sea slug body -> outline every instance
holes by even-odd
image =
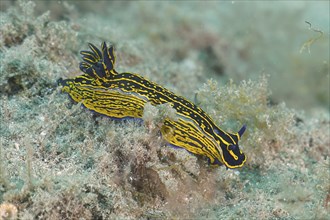
[[[207,114],[200,108],[183,97],[176,95],[162,86],[148,80],[137,74],[127,72],[119,73],[114,69],[116,58],[113,46],[108,47],[104,41],[100,50],[92,44],[89,44],[91,51],[81,51],[82,58],[84,61],[80,63],[80,68],[83,74],[74,78],[66,79],[61,79],[58,81],[62,88],[62,92],[68,93],[71,98],[76,102],[80,103],[87,108],[95,112],[114,118],[142,118],[144,107],[147,102],[154,106],[166,103],[168,103],[176,110],[177,120],[166,118],[160,130],[163,138],[171,145],[183,148],[194,154],[206,156],[211,164],[216,165],[224,164],[228,168],[238,168],[243,166],[246,161],[246,156],[240,149],[238,143],[246,128],[244,125],[237,133],[232,133],[226,132],[219,128]]]

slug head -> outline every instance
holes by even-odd
[[[233,137],[237,137],[234,139],[236,143],[234,143],[226,145],[223,143],[221,143],[221,146],[223,154],[223,161],[226,167],[232,169],[242,167],[246,161],[246,157],[244,153],[240,150],[238,143],[238,142],[245,131],[246,130],[246,126],[244,125]]]

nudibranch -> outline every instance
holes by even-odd
[[[212,165],[224,165],[228,168],[232,169],[242,167],[246,161],[246,156],[240,149],[238,143],[246,128],[244,125],[237,133],[230,133],[225,131],[218,127],[210,117],[199,107],[185,98],[177,95],[165,88],[137,74],[128,72],[118,73],[115,69],[116,56],[113,46],[108,47],[104,41],[100,50],[92,44],[89,45],[91,51],[81,51],[83,62],[81,62],[79,67],[83,74],[73,78],[65,79],[61,79],[57,82],[62,86],[62,92],[67,93],[76,102],[97,113],[114,118],[120,119],[127,118],[142,118],[145,104],[148,102],[153,106],[168,103],[176,110],[176,119],[165,118],[165,119],[160,129],[162,136],[168,144],[185,149],[193,154],[206,156]]]

